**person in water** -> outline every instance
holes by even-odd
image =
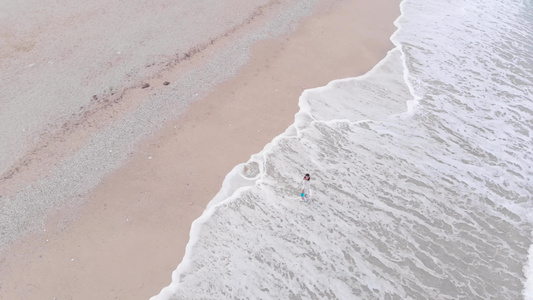
[[[304,202],[308,202],[309,198],[310,186],[310,176],[309,174],[305,174],[305,175],[302,182],[302,188],[301,195],[302,199]]]

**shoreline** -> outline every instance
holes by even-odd
[[[111,298],[144,299],[155,295],[170,282],[171,273],[181,261],[188,241],[191,223],[200,216],[207,204],[217,193],[225,176],[235,165],[244,162],[292,124],[297,108],[297,99],[304,89],[318,87],[336,79],[361,75],[372,68],[393,47],[389,39],[395,29],[393,22],[399,15],[399,0],[395,7],[386,7],[385,2],[368,4],[361,2],[338,1],[332,4],[323,4],[313,15],[302,20],[294,33],[258,43],[253,48],[250,60],[233,78],[217,86],[203,99],[192,104],[182,118],[166,123],[160,131],[143,141],[124,165],[104,178],[93,191],[78,217],[65,229],[57,233],[52,230],[34,236],[17,247],[17,258],[1,262],[10,265],[0,274],[5,276],[0,287],[0,296],[8,298],[39,295],[45,299],[92,298],[107,299]]]

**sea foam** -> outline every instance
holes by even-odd
[[[529,258],[532,244],[531,210],[533,145],[533,107],[530,90],[533,76],[531,55],[531,6],[526,3],[502,4],[496,1],[454,2],[406,0],[401,3],[402,15],[396,22],[398,30],[391,39],[397,47],[368,74],[360,77],[334,81],[324,87],[304,91],[299,101],[300,110],[295,117],[295,123],[246,163],[236,166],[227,176],[221,190],[193,226],[185,257],[172,276],[172,283],[151,299],[516,299],[531,294]],[[298,195],[300,181],[304,173],[311,173],[313,196],[309,204],[301,202]]]

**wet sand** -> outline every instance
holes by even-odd
[[[322,86],[335,79],[362,75],[383,58],[392,45],[389,38],[395,29],[393,22],[399,15],[399,1],[389,2],[383,1],[371,2],[342,0],[319,5],[312,16],[304,19],[294,33],[259,42],[254,46],[249,62],[232,78],[216,86],[202,99],[192,104],[181,118],[166,122],[162,128],[136,146],[124,165],[106,176],[90,193],[85,203],[73,220],[63,221],[62,211],[46,221],[47,230],[24,239],[2,256],[0,299],[148,299],[170,283],[172,273],[183,257],[192,221],[200,216],[207,204],[219,190],[225,175],[237,164],[245,161],[288,127],[298,109],[298,98],[304,89]]]

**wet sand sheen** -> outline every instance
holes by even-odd
[[[235,77],[219,85],[203,99],[193,104],[182,118],[167,123],[161,130],[138,146],[126,164],[102,180],[92,192],[78,219],[59,232],[51,230],[28,239],[16,249],[17,255],[8,258],[2,271],[1,298],[13,299],[38,296],[44,299],[63,298],[86,299],[145,299],[153,295],[170,282],[170,274],[180,262],[187,242],[191,222],[201,214],[207,203],[217,193],[224,177],[234,165],[245,161],[290,125],[297,110],[297,99],[304,89],[324,85],[331,80],[363,74],[379,61],[392,46],[388,39],[394,30],[393,21],[399,14],[399,3],[351,1],[342,1],[320,4],[313,16],[304,20],[294,34],[256,43],[250,61]],[[54,220],[46,228],[55,228]]]

